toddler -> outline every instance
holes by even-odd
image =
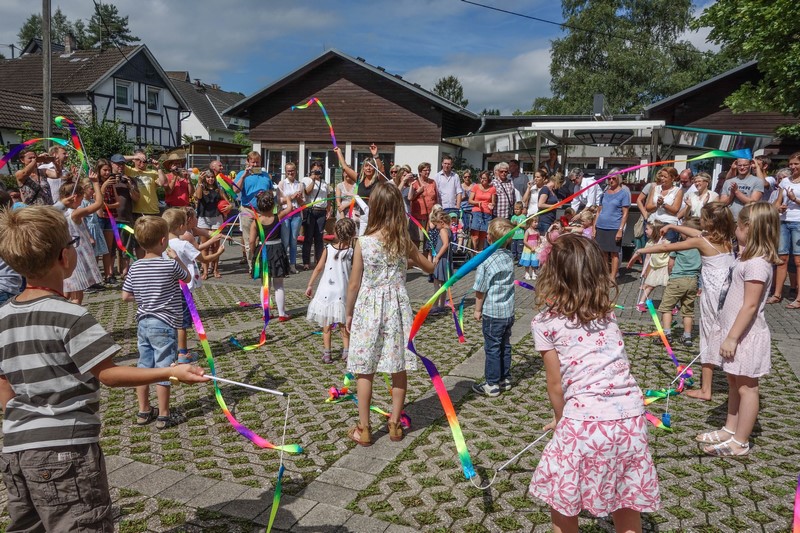
[[[511,249],[515,262],[520,262],[524,249],[524,245],[523,243],[525,230],[521,227],[516,229],[512,237]],[[521,201],[514,204],[514,215],[511,216],[511,222],[513,226],[517,226],[524,222],[527,216],[523,213],[524,205]]]
[[[643,280],[640,290],[640,296],[636,307],[638,311],[643,312],[647,311],[646,302],[653,290],[659,286],[666,286],[669,276],[668,266],[669,262],[669,253],[663,252],[661,253],[652,253],[648,255],[641,276]],[[661,243],[663,239],[659,239],[662,225],[657,222],[650,222],[644,231],[648,238],[647,247],[651,247]],[[631,268],[637,256],[635,253],[628,263],[627,268]]]
[[[523,240],[524,247],[520,261],[520,265],[525,268],[525,280],[537,280],[536,270],[539,266],[539,259],[537,253],[541,241],[537,228],[539,221],[538,216],[533,216],[528,221]]]

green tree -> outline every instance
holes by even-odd
[[[590,114],[594,93],[604,93],[607,110],[613,114],[641,112],[644,106],[673,94],[731,66],[730,62],[717,61],[713,52],[701,52],[689,42],[679,40],[679,36],[688,29],[692,16],[692,0],[562,0],[562,9],[567,35],[553,41],[551,49],[551,98],[537,98],[528,114]]]
[[[501,115],[500,110],[495,108],[484,108],[480,113],[480,115],[485,116],[497,116]]]
[[[65,44],[67,35],[71,33],[75,36],[78,48],[86,48],[85,24],[80,19],[73,22],[68,19],[58,7],[51,17],[51,41],[56,43]],[[42,31],[42,18],[40,13],[34,13],[27,18],[17,35],[20,46],[24,48],[31,39],[37,38],[41,39]]]
[[[797,74],[800,70],[800,5],[794,0],[774,0],[767,2],[756,0],[719,0],[703,12],[701,16],[692,24],[695,29],[710,27],[709,40],[722,46],[722,52],[742,62],[756,59],[762,78],[756,83],[745,83],[726,99],[725,103],[734,113],[750,111],[773,111],[800,118],[800,80]],[[785,136],[800,137],[800,125],[796,122],[778,129],[778,133]]]
[[[128,25],[128,16],[121,16],[118,11],[117,7],[112,4],[99,4],[95,3],[95,8],[94,13],[90,19],[86,30],[87,36],[87,42],[90,47],[99,47],[102,49],[114,46],[125,46],[139,41],[139,38],[131,34]]]
[[[95,161],[100,158],[107,158],[116,153],[126,154],[132,152],[132,144],[128,139],[123,127],[119,121],[113,121],[95,122],[91,121],[86,124],[76,124],[90,161]]]
[[[463,86],[456,76],[451,75],[439,79],[433,89],[434,93],[462,107],[466,107],[469,102],[464,96]]]
[[[243,129],[238,129],[234,134],[233,139],[233,143],[241,145],[241,153],[246,154],[252,151],[253,143],[250,139],[247,133],[242,130]]]

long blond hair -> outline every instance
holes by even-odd
[[[365,235],[373,235],[379,232],[382,239],[385,252],[391,261],[396,261],[407,256],[410,239],[408,228],[408,221],[405,214],[405,208],[402,195],[397,187],[386,181],[381,181],[376,184],[369,197],[369,213],[367,227],[365,231]]]
[[[746,205],[739,213],[739,223],[747,227],[747,239],[744,250],[739,258],[744,261],[757,257],[761,257],[771,264],[782,264],[777,252],[779,240],[780,221],[777,209],[772,204],[762,202]]]
[[[610,276],[609,268],[604,254],[597,243],[580,235],[567,233],[553,241],[548,259],[540,269],[536,290],[536,306],[547,306],[550,311],[583,324],[606,317],[613,309],[612,289],[618,293],[618,288]]]

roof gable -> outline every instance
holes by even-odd
[[[179,80],[175,76],[171,75],[173,85],[186,102],[189,110],[194,113],[203,126],[209,129],[228,129],[229,119],[223,115],[225,110],[243,99],[244,95],[240,93],[224,91],[212,85]],[[184,79],[189,80],[187,72]]]
[[[389,80],[403,90],[412,92],[445,111],[454,114],[458,114],[471,119],[479,118],[476,114],[432,92],[425,89],[418,84],[407,81],[399,75],[394,75],[385,71],[382,67],[370,65],[362,58],[355,58],[335,49],[331,49],[287,75],[225,110],[227,114],[240,114],[252,104],[266,97],[305,75],[316,68],[332,60],[339,59],[346,61],[365,69],[376,75]]]

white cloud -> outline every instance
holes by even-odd
[[[464,95],[469,101],[469,109],[478,112],[485,108],[499,108],[502,114],[509,114],[516,109],[528,110],[537,96],[549,96],[550,75],[549,70],[550,60],[549,47],[534,49],[509,58],[495,55],[464,56],[453,56],[440,65],[433,65],[412,69],[404,74],[404,78],[418,83],[431,90],[440,78],[450,75],[456,76],[464,87]]]

